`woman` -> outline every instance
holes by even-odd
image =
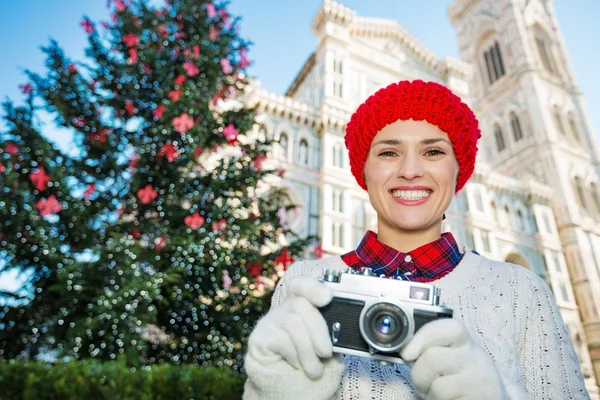
[[[475,116],[466,104],[445,87],[433,82],[403,81],[380,90],[359,107],[347,125],[345,139],[350,158],[351,170],[359,185],[367,191],[378,218],[378,233],[368,232],[356,250],[342,256],[296,263],[290,267],[276,288],[271,309],[258,323],[250,337],[245,366],[248,376],[244,395],[245,399],[527,399],[588,399],[579,364],[561,316],[549,289],[542,280],[522,267],[486,259],[471,250],[460,250],[451,233],[441,233],[442,221],[454,194],[460,190],[473,173],[480,131]],[[384,367],[366,358],[334,354],[325,321],[317,309],[331,302],[332,292],[317,280],[326,268],[344,270],[370,266],[376,274],[433,284],[441,289],[441,303],[454,310],[454,318],[437,320],[424,325],[399,353],[405,363]]]

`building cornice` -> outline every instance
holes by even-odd
[[[426,65],[441,72],[456,74],[465,77],[469,76],[469,65],[457,59],[451,58],[441,61],[434,52],[422,43],[395,20],[378,18],[360,17],[356,15],[356,11],[333,0],[324,0],[322,5],[314,19],[312,25],[313,32],[318,36],[325,21],[333,21],[347,28],[351,38],[387,38],[391,40],[396,40],[402,44]],[[305,68],[304,66],[301,72],[292,85],[292,88],[296,81],[301,82],[301,76]]]
[[[427,47],[419,41],[397,22],[393,20],[376,18],[360,17],[356,17],[349,27],[351,37],[382,38],[386,38],[399,41],[411,51],[422,61],[431,68],[436,69],[440,62],[437,56]]]
[[[448,8],[448,13],[450,20],[453,25],[456,25],[457,21],[463,18],[465,14],[467,14],[477,2],[479,0],[457,0],[451,4]]]
[[[333,21],[341,25],[346,26],[351,23],[356,16],[356,11],[342,4],[332,0],[324,0],[320,8],[312,22],[312,30],[317,36],[323,24],[327,21]]]
[[[294,120],[303,125],[314,128],[318,122],[318,114],[315,108],[307,104],[287,96],[281,96],[262,88],[255,83],[249,86],[246,94],[249,107],[256,107],[258,111],[264,112],[290,120]]]
[[[490,189],[520,197],[529,202],[552,202],[554,190],[551,187],[531,179],[520,180],[493,171],[489,165],[482,163],[476,163],[474,174],[474,178],[485,184]]]
[[[253,82],[248,88],[246,94],[247,102],[250,107],[256,107],[258,111],[263,112],[286,119],[295,121],[300,124],[321,133],[325,129],[337,131],[343,131],[352,114],[346,110],[336,107],[332,105],[324,104],[318,109],[307,104],[287,96],[278,95],[259,86],[258,82]]]

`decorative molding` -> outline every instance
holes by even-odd
[[[295,121],[300,124],[319,133],[326,129],[341,132],[343,132],[347,123],[350,119],[351,113],[347,111],[328,104],[323,104],[318,110],[307,104],[287,96],[281,96],[260,87],[257,82],[253,82],[246,93],[248,104],[251,107],[256,107],[260,112],[264,112],[287,119]]]
[[[475,165],[474,178],[483,183],[489,189],[507,193],[514,196],[520,197],[530,202],[552,202],[554,191],[552,187],[535,181],[531,179],[520,180],[493,171],[489,165],[479,162]]]
[[[449,6],[448,10],[448,14],[452,24],[456,25],[457,21],[463,18],[464,15],[469,12],[472,8],[477,2],[479,0],[457,0]]]

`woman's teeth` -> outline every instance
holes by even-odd
[[[431,193],[430,191],[424,190],[413,190],[409,191],[403,190],[393,190],[392,193],[393,196],[399,198],[407,200],[419,200],[423,198],[428,197]]]

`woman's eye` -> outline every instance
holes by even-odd
[[[379,154],[379,156],[388,157],[392,157],[396,155],[396,153],[392,151],[384,151]]]
[[[439,149],[431,149],[425,152],[427,153],[424,153],[428,156],[436,156],[445,154],[445,152]]]

